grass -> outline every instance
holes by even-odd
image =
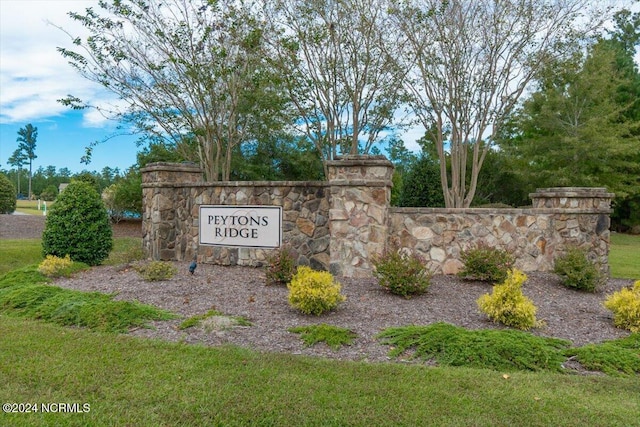
[[[51,402],[90,403],[90,412],[79,414],[52,413],[44,414],[0,414],[0,424],[11,426],[84,426],[134,425],[138,426],[251,425],[367,426],[404,425],[461,426],[572,426],[591,425],[630,426],[637,422],[640,411],[638,404],[639,377],[624,378],[571,376],[545,372],[539,373],[515,372],[505,377],[502,372],[464,368],[431,368],[413,365],[341,362],[287,355],[264,354],[233,347],[210,348],[94,333],[0,315],[0,401],[5,402]]]
[[[627,234],[611,233],[611,244],[609,258],[610,269],[612,277],[634,279],[640,279],[640,245],[640,236]]]
[[[322,341],[334,350],[338,350],[342,345],[351,345],[356,336],[357,335],[348,329],[321,323],[323,324],[294,327],[288,329],[289,332],[300,334],[302,339],[306,346],[311,346]]]
[[[51,208],[54,203],[54,201],[45,202],[41,202],[41,208],[42,209],[38,210],[38,200],[17,200],[16,205],[16,211],[27,214],[32,215],[43,215],[44,205],[43,203],[46,203],[47,210]]]
[[[41,239],[0,239],[0,275],[27,265],[39,263],[43,259],[42,250]]]

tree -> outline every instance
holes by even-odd
[[[198,156],[208,180],[229,179],[232,152],[234,148],[251,139],[259,127],[277,127],[282,109],[280,93],[274,89],[274,81],[261,50],[263,46],[263,26],[256,17],[252,5],[230,0],[212,1],[169,0],[165,2],[138,0],[100,1],[100,11],[88,7],[84,14],[70,13],[71,18],[83,25],[90,34],[85,40],[71,36],[76,50],[61,48],[57,49],[83,77],[99,83],[126,103],[126,107],[115,111],[96,106],[103,114],[132,125],[141,132],[176,144],[185,138],[197,140]],[[74,108],[87,108],[92,106],[71,95],[60,101]]]
[[[17,168],[17,191],[19,196],[21,193],[20,178],[22,167],[27,159],[27,157],[23,151],[19,148],[14,151],[14,152],[7,162],[8,164]]]
[[[515,115],[514,131],[503,144],[506,151],[520,161],[519,171],[526,181],[535,183],[539,186],[604,186],[616,194],[614,219],[621,222],[634,221],[632,207],[640,202],[640,74],[633,60],[635,48],[639,43],[640,13],[635,15],[622,11],[616,15],[616,29],[609,32],[610,38],[600,38],[584,51],[579,48],[570,60],[552,63],[540,74],[537,90],[525,101],[521,110]]]
[[[18,149],[22,152],[29,161],[29,183],[28,198],[31,199],[32,190],[31,186],[32,174],[32,166],[33,160],[38,157],[35,154],[36,142],[38,133],[37,132],[37,127],[33,127],[31,124],[27,124],[24,128],[20,128],[18,132],[19,137],[16,139],[19,144]]]
[[[596,22],[583,12],[591,10],[588,0],[542,1],[538,0],[406,0],[401,7],[391,7],[396,27],[405,39],[407,48],[396,56],[410,71],[405,86],[413,110],[426,129],[432,129],[440,161],[440,175],[446,207],[470,207],[476,192],[479,174],[485,159],[506,119],[513,110],[530,82],[547,60],[564,55],[567,39],[585,34],[597,26],[608,14],[601,12]]]
[[[339,154],[368,153],[374,143],[379,141],[382,132],[388,129],[394,121],[394,115],[400,103],[399,92],[403,75],[394,58],[384,47],[392,43],[388,39],[386,8],[382,0],[322,0],[309,2],[304,0],[275,0],[267,3],[272,5],[269,16],[274,33],[280,36],[272,42],[274,65],[279,68],[288,95],[299,118],[298,130],[312,141],[323,160],[333,159]]]

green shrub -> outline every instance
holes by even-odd
[[[52,255],[63,257],[68,254],[73,261],[81,262],[91,265],[98,265],[107,258],[113,246],[112,232],[108,216],[100,197],[96,190],[89,184],[79,181],[73,181],[58,197],[56,202],[48,212],[44,231],[42,236],[43,256]]]
[[[485,281],[493,283],[501,283],[506,279],[509,271],[514,267],[515,259],[512,255],[503,250],[489,247],[484,244],[480,244],[461,253],[461,260],[464,265],[463,269],[458,274],[458,276],[465,279]]]
[[[289,293],[288,300],[291,306],[306,314],[310,314],[319,315],[327,311],[334,309],[338,304],[347,298],[340,294],[341,286],[333,277],[329,272],[321,271],[316,271],[306,266],[300,266],[288,285]]]
[[[351,345],[356,335],[355,333],[345,328],[330,325],[324,324],[294,327],[288,329],[289,332],[301,334],[301,338],[307,347],[311,346],[319,342],[325,342],[328,346],[334,350],[338,350],[342,345]]]
[[[633,289],[623,289],[608,296],[603,305],[614,313],[614,323],[616,327],[626,329],[635,332],[640,332],[640,279],[634,283]]]
[[[594,263],[588,260],[586,250],[577,248],[570,248],[566,253],[555,260],[554,267],[554,273],[559,275],[563,285],[567,287],[594,293],[606,278],[600,271],[598,266]]]
[[[491,320],[519,329],[526,330],[537,326],[536,318],[535,316],[537,309],[531,300],[523,295],[521,288],[527,278],[525,274],[517,269],[509,270],[507,277],[503,283],[494,286],[492,295],[484,294],[476,301],[481,311],[488,315]]]
[[[16,208],[16,190],[14,186],[8,178],[4,174],[0,174],[0,214],[10,214],[14,212]]]
[[[285,285],[289,283],[296,271],[295,260],[292,251],[286,248],[275,250],[267,256],[267,263],[265,275],[266,281],[266,285]]]
[[[380,257],[374,258],[373,263],[375,268],[374,275],[378,280],[380,286],[393,294],[400,295],[406,298],[410,298],[415,295],[424,293],[430,285],[432,276],[428,269],[424,266],[424,260],[416,254],[407,254],[398,248],[394,248],[386,252]]]
[[[170,263],[162,261],[152,261],[145,264],[138,264],[135,268],[143,279],[147,281],[159,281],[168,280],[172,278],[177,272],[177,268]]]

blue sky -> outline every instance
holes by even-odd
[[[81,77],[69,66],[56,49],[60,46],[70,47],[69,37],[51,23],[67,29],[73,34],[81,34],[82,28],[73,23],[65,14],[70,11],[82,12],[86,7],[97,5],[97,1],[77,0],[0,0],[0,169],[10,169],[7,160],[17,148],[18,130],[29,123],[38,128],[38,132],[33,169],[54,165],[58,169],[66,167],[74,173],[85,169],[100,171],[106,166],[119,168],[123,171],[136,162],[136,136],[117,136],[94,149],[92,162],[87,166],[79,161],[85,153],[85,147],[92,142],[101,140],[117,132],[117,123],[106,120],[95,112],[73,111],[55,101],[71,93],[85,100],[96,102],[110,99],[110,95],[104,92],[101,87]]]

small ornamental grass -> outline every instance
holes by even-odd
[[[318,325],[314,325],[294,327],[288,329],[289,332],[300,334],[305,346],[309,347],[319,342],[325,342],[328,346],[334,350],[338,350],[342,345],[351,345],[356,336],[356,334],[347,329],[322,323]]]
[[[416,254],[408,254],[397,247],[385,252],[382,256],[373,259],[373,264],[375,268],[374,274],[378,281],[379,285],[388,291],[393,294],[400,295],[408,299],[415,295],[423,294],[431,284],[431,274],[424,264],[424,260]]]
[[[457,275],[463,279],[485,281],[495,283],[503,282],[507,277],[509,271],[514,268],[515,259],[511,254],[503,250],[489,247],[484,244],[480,244],[477,246],[461,252],[461,260],[464,265],[463,269]]]
[[[492,294],[484,294],[477,300],[477,304],[481,311],[488,315],[489,318],[495,322],[519,329],[526,330],[539,326],[535,316],[537,309],[531,300],[524,296],[521,289],[528,276],[515,268],[509,272],[506,279],[502,284],[494,285]]]
[[[152,262],[135,265],[135,269],[145,281],[162,281],[171,279],[177,272],[177,268],[170,263],[162,261],[150,261]]]
[[[640,332],[640,279],[634,283],[633,288],[625,288],[608,296],[603,305],[608,309],[614,313],[614,323],[616,327],[629,330],[633,332]]]
[[[289,283],[296,271],[295,259],[292,252],[288,248],[284,248],[277,250],[275,250],[267,256],[267,265],[265,275],[266,285],[285,285]]]
[[[251,322],[245,318],[241,316],[227,316],[215,309],[211,309],[203,314],[193,316],[188,318],[181,322],[181,323],[178,327],[179,330],[183,330],[202,325],[207,319],[222,318],[227,319],[226,326],[252,326]]]
[[[590,292],[596,292],[597,288],[603,283],[606,278],[600,271],[597,265],[588,259],[586,250],[578,248],[569,248],[565,254],[557,258],[554,263],[554,271],[560,278],[563,285],[569,288]]]
[[[288,300],[291,306],[306,314],[320,315],[325,312],[336,308],[339,303],[347,300],[344,296],[340,294],[341,286],[328,271],[318,271],[306,266],[300,266],[288,286],[289,291]]]

